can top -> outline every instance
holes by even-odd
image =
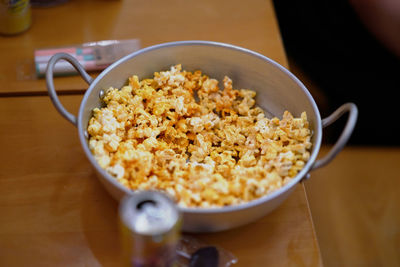
[[[136,233],[146,235],[157,235],[165,233],[174,227],[180,217],[179,212],[174,202],[168,197],[160,192],[150,191],[138,191],[129,196],[125,197],[122,201],[120,207],[120,216],[123,223],[131,230]]]

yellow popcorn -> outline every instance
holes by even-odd
[[[311,134],[305,111],[296,119],[286,110],[281,118],[267,118],[262,109],[256,106],[255,100],[256,92],[248,89],[234,89],[232,80],[228,77],[224,77],[221,89],[218,81],[203,74],[199,71],[191,72],[183,70],[181,65],[176,65],[167,71],[155,72],[153,78],[140,80],[135,74],[128,79],[128,84],[120,89],[109,88],[103,98],[104,107],[95,109],[88,125],[89,147],[100,166],[113,176],[123,185],[133,190],[159,190],[171,195],[181,207],[201,207],[205,208],[240,204],[263,196],[278,189],[289,182],[304,166],[310,156]]]

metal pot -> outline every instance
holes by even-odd
[[[257,91],[256,103],[265,110],[267,115],[280,117],[285,110],[289,110],[294,116],[300,116],[301,112],[306,111],[312,131],[312,149],[310,158],[303,168],[293,180],[281,188],[263,197],[244,204],[215,208],[180,208],[184,221],[183,230],[191,232],[212,232],[224,230],[243,225],[263,217],[281,204],[294,189],[298,182],[309,177],[309,172],[330,162],[344,146],[349,138],[354,128],[358,112],[355,104],[347,103],[338,108],[333,114],[322,120],[315,101],[302,83],[285,68],[265,56],[249,50],[228,44],[205,41],[184,41],[161,44],[146,48],[131,54],[117,61],[106,69],[95,79],[91,78],[75,58],[67,54],[57,54],[52,57],[47,67],[46,78],[49,95],[56,109],[68,120],[78,128],[79,136],[82,147],[88,159],[95,169],[101,182],[109,193],[119,201],[125,194],[132,193],[98,165],[88,146],[88,135],[86,129],[94,108],[101,106],[101,97],[105,89],[112,87],[119,88],[126,84],[127,78],[134,74],[142,78],[152,76],[154,72],[168,69],[172,65],[181,63],[184,69],[193,71],[198,69],[209,76],[221,81],[226,74],[233,80],[235,88],[248,88]],[[54,87],[53,76],[53,69],[58,60],[65,60],[71,63],[89,85],[81,104],[77,117],[67,111],[60,102]],[[322,133],[322,128],[328,126],[346,112],[349,112],[348,120],[341,135],[336,143],[324,158],[316,160],[321,145]]]

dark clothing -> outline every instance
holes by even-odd
[[[296,1],[280,0],[274,0],[275,7],[286,52],[323,92],[327,97],[329,104],[327,111],[320,116],[325,117],[345,102],[353,102],[359,107],[359,115],[356,128],[349,144],[370,145],[400,145],[400,104],[396,94],[400,89],[400,60],[388,50],[365,28],[348,2],[344,0],[333,1],[321,0]],[[339,123],[334,123],[331,127],[335,129],[328,137],[327,142],[331,143],[336,140],[338,132],[341,132],[345,118]]]

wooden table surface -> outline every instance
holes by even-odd
[[[287,67],[287,63],[275,15],[271,1],[259,0],[244,1],[236,0],[225,0],[215,1],[211,0],[197,1],[173,0],[169,1],[155,0],[139,0],[135,1],[121,0],[71,0],[66,4],[50,8],[33,9],[33,22],[31,28],[23,34],[11,37],[0,37],[0,57],[3,61],[0,65],[0,94],[12,92],[16,93],[46,91],[46,86],[42,79],[34,78],[32,66],[34,49],[63,46],[103,40],[120,39],[140,39],[143,48],[152,45],[166,42],[184,40],[206,40],[224,42],[245,47],[261,53]],[[56,84],[58,90],[80,90],[87,88],[85,83],[77,76],[59,78]]]
[[[181,0],[165,1],[101,1],[70,1],[63,5],[45,9],[33,9],[33,25],[26,33],[12,37],[0,37],[0,47],[2,62],[0,66],[0,133],[2,152],[0,156],[0,266],[118,266],[119,251],[117,221],[117,202],[106,193],[98,181],[80,146],[76,128],[59,115],[46,95],[45,80],[30,77],[26,69],[20,73],[32,59],[34,50],[41,47],[57,46],[101,40],[140,38],[143,47],[167,41],[197,39],[219,41],[234,44],[260,52],[287,67],[287,63],[271,1],[260,0],[244,1],[235,0],[190,2]],[[303,184],[299,184],[289,198],[276,211],[256,222],[240,228],[220,233],[195,235],[199,239],[210,244],[220,245],[238,257],[240,266],[321,266],[321,260]],[[79,76],[56,78],[55,83],[58,90],[71,95],[60,97],[63,103],[70,112],[77,111],[85,84]]]
[[[324,264],[327,267],[341,266],[345,267],[364,266],[400,266],[400,147],[347,147],[328,165],[312,173],[311,178],[305,184],[307,194]]]

